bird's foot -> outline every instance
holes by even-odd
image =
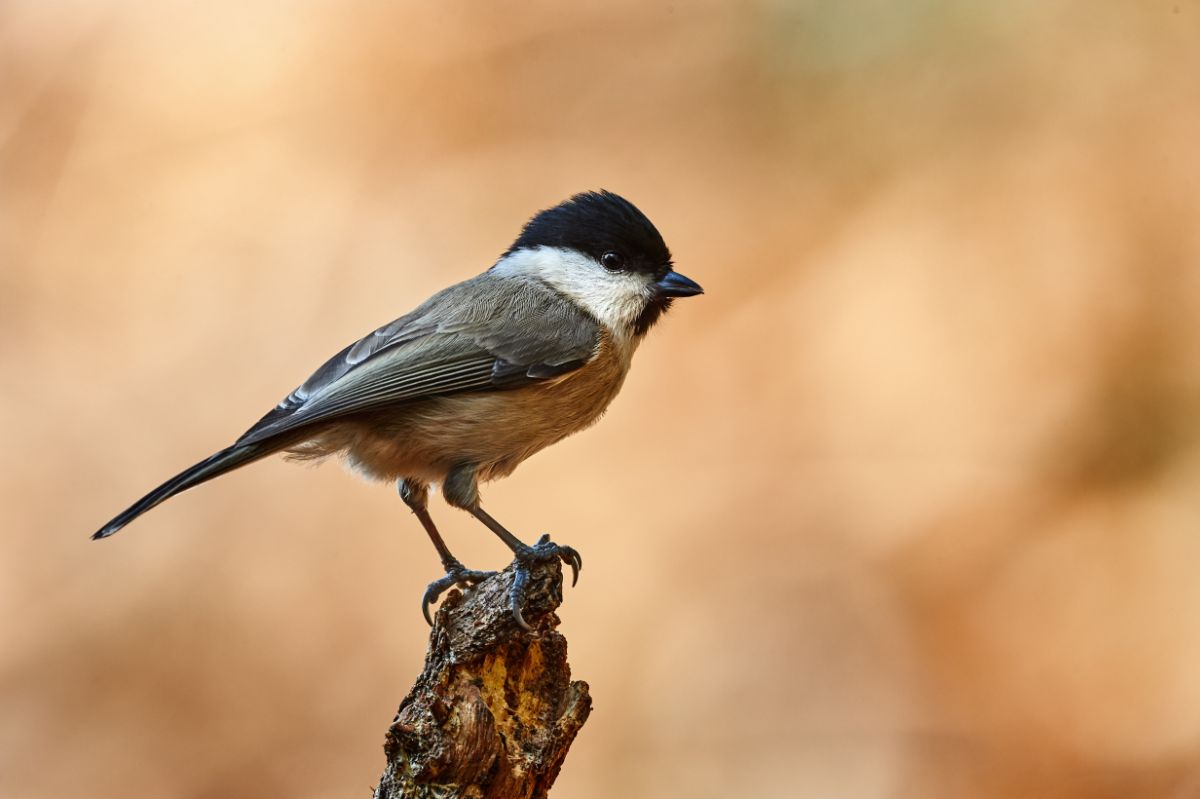
[[[443,592],[454,586],[471,587],[496,574],[494,571],[479,571],[467,569],[456,560],[448,564],[446,575],[429,584],[423,596],[422,603],[422,612],[427,622],[432,626],[432,620],[430,612],[430,605],[436,602]]]
[[[537,564],[559,560],[571,567],[572,573],[572,587],[577,583],[579,572],[582,568],[582,558],[573,547],[559,545],[552,542],[549,535],[545,533],[535,544],[516,551],[514,577],[509,596],[513,617],[519,627],[527,631],[532,629],[523,617],[521,609],[525,590],[530,580],[530,569]]]

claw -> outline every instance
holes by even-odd
[[[430,611],[430,604],[436,602],[442,592],[443,592],[454,584],[454,579],[448,574],[429,584],[422,598],[422,612],[427,623],[432,627],[433,623]]]
[[[422,598],[422,612],[427,623],[432,627],[433,623],[430,611],[430,605],[438,600],[441,594],[453,586],[471,587],[496,574],[496,572],[485,572],[466,569],[461,563],[456,562],[449,565],[445,575],[429,584]]]
[[[513,583],[510,589],[509,595],[513,618],[517,625],[526,631],[533,631],[524,618],[521,609],[524,593],[530,579],[530,567],[541,562],[560,560],[572,569],[572,586],[576,585],[579,572],[582,568],[582,558],[574,548],[553,543],[548,534],[543,534],[532,547],[527,547],[517,552]]]
[[[582,569],[582,561],[581,557],[577,551],[571,547],[567,546],[560,546],[558,553],[563,562],[570,566],[572,573],[572,588],[577,584],[579,573]]]
[[[524,592],[530,577],[528,568],[522,563],[514,572],[514,578],[509,594],[510,603],[514,620],[519,627],[528,632],[533,630],[523,617],[521,608]]]

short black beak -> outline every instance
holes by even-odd
[[[702,294],[703,290],[700,285],[683,275],[674,271],[670,271],[656,283],[659,296],[668,297],[687,297]]]

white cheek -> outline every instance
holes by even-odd
[[[652,283],[648,275],[611,272],[583,254],[567,249],[542,247],[535,250],[522,250],[505,257],[493,269],[498,274],[526,275],[538,277],[578,303],[620,338],[629,338],[635,320],[641,314],[652,294]]]
[[[615,274],[600,267],[582,280],[554,282],[548,280],[553,286],[571,297],[613,331],[623,332],[629,329],[645,307],[649,295],[644,279],[637,275]]]

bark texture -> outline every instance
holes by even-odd
[[[522,611],[533,632],[522,631],[513,621],[507,600],[513,578],[512,567],[466,592],[451,591],[436,614],[423,671],[402,703],[384,742],[387,764],[374,799],[536,799],[547,796],[572,742],[591,711],[591,700],[586,682],[571,682],[566,640],[556,629],[560,621],[554,613],[562,599],[562,574],[559,562],[542,564],[533,570]]]

